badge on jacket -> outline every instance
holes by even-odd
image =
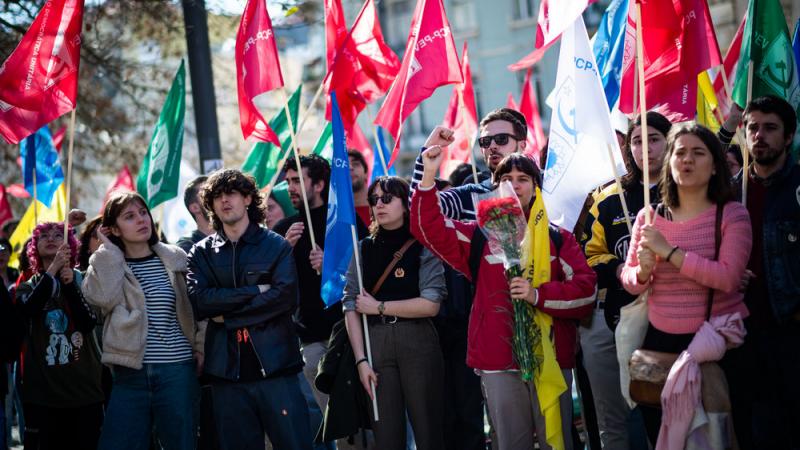
[[[397,268],[396,270],[395,268],[394,274],[395,278],[404,278],[405,274],[405,272],[403,268]]]

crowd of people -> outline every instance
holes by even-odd
[[[341,302],[327,308],[320,295],[331,166],[315,154],[289,160],[283,169],[292,206],[301,213],[288,216],[277,198],[261,193],[251,177],[235,169],[222,169],[188,183],[183,199],[198,228],[174,245],[165,242],[144,199],[135,192],[116,192],[107,200],[102,215],[87,222],[78,214],[69,223],[39,223],[20,256],[20,271],[8,267],[11,246],[0,239],[0,363],[0,392],[5,400],[0,423],[0,449],[8,445],[12,422],[18,426],[26,449],[324,449],[519,450],[552,448],[560,435],[565,450],[588,444],[609,450],[702,448],[715,449],[800,449],[800,384],[795,379],[800,363],[800,167],[790,152],[798,119],[789,103],[776,97],[760,97],[738,110],[717,134],[696,124],[675,124],[653,111],[617,131],[627,169],[620,182],[599,186],[590,194],[575,230],[549,226],[549,278],[535,287],[526,276],[508,276],[477,222],[474,195],[492,192],[501,182],[512,187],[527,220],[543,182],[546,153],[538,161],[526,155],[526,119],[516,110],[501,107],[482,118],[478,142],[488,169],[473,178],[469,168],[455,170],[449,180],[438,178],[444,147],[453,142],[453,130],[434,128],[418,157],[411,179],[385,175],[368,183],[368,165],[360,151],[348,151],[359,244],[347,271]],[[520,299],[553,319],[547,343],[565,382],[581,392],[584,436],[576,432],[572,389],[568,388],[552,405],[544,405],[536,383],[522,377],[514,349],[512,299]],[[637,367],[670,358],[663,386],[638,379]],[[731,139],[741,120],[751,163],[747,168]],[[640,328],[634,330],[634,307],[646,306]],[[656,402],[646,402],[641,386],[656,389]],[[547,420],[546,408],[556,408],[560,422]]]

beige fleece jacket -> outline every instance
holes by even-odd
[[[116,246],[108,246],[104,244],[90,257],[89,266],[82,284],[83,293],[87,301],[100,309],[104,318],[102,363],[110,365],[119,365],[135,369],[141,369],[146,346],[147,328],[146,299],[135,275],[126,263],[123,252]],[[187,269],[187,257],[184,251],[176,246],[157,243],[151,248],[163,262],[176,296],[176,312],[179,325],[196,353],[203,353],[206,322],[195,322],[186,287],[185,276]]]

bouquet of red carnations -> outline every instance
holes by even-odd
[[[521,244],[525,235],[527,220],[519,201],[509,182],[504,182],[494,191],[484,194],[473,194],[474,203],[477,207],[477,218],[479,227],[486,237],[490,252],[503,262],[507,280],[523,275],[521,264]],[[529,381],[540,363],[534,355],[534,347],[541,338],[540,330],[535,326],[533,318],[534,313],[532,305],[524,299],[512,299],[513,313],[513,331],[512,352],[524,380]]]

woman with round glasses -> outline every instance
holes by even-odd
[[[63,223],[47,222],[37,226],[27,247],[27,253],[34,275],[18,287],[16,297],[20,313],[25,321],[22,390],[26,426],[24,440],[25,448],[46,449],[96,449],[103,421],[103,392],[101,388],[101,368],[99,351],[93,332],[97,319],[82,295],[80,273],[73,268],[77,263],[79,243],[69,228],[65,244]]]
[[[417,448],[421,450],[443,448],[443,361],[436,331],[430,318],[436,316],[446,291],[443,266],[437,258],[413,238],[409,230],[409,186],[402,178],[385,176],[376,179],[368,189],[368,199],[372,216],[371,235],[359,242],[364,291],[360,293],[354,258],[348,271],[343,301],[347,330],[354,353],[359,377],[364,389],[372,395],[371,384],[375,385],[380,420],[372,424],[377,449],[406,449],[406,417],[410,417]],[[373,360],[372,367],[366,357],[362,324],[358,313],[367,315]]]

